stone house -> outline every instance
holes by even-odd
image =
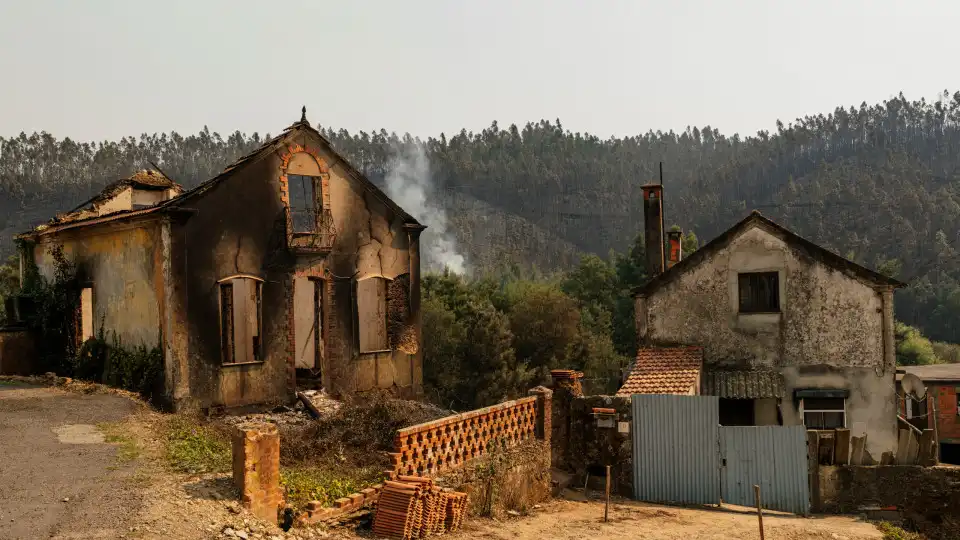
[[[419,236],[424,228],[333,149],[330,142],[308,124],[305,111],[301,120],[195,189],[185,190],[158,171],[143,171],[108,186],[97,197],[20,236],[21,266],[35,264],[42,275],[52,278],[54,247],[75,264],[83,286],[78,327],[81,341],[103,329],[128,345],[158,346],[163,352],[164,394],[173,407],[229,408],[291,399],[297,388],[320,386],[337,395],[380,388],[408,397],[422,393]]]
[[[865,446],[873,461],[880,461],[882,454],[897,449],[893,291],[904,284],[834,254],[754,212],[686,258],[681,258],[678,238],[670,238],[669,260],[664,259],[662,215],[662,185],[644,186],[645,227],[649,274],[655,277],[635,291],[636,326],[641,347],[633,371],[643,371],[643,363],[655,362],[669,366],[660,370],[684,381],[691,362],[679,364],[670,361],[670,349],[695,347],[700,356],[699,394],[719,396],[722,425],[805,425],[811,429],[850,428],[853,436],[867,435]]]
[[[941,462],[960,465],[960,408],[957,403],[960,398],[960,364],[940,364],[919,366],[902,366],[897,369],[897,391],[899,398],[899,414],[919,429],[933,429],[939,444],[939,457]],[[919,401],[905,395],[901,382],[905,374],[912,374],[921,380],[927,391]]]

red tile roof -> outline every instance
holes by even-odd
[[[702,347],[673,347],[671,348],[639,348],[636,360],[625,383],[616,394],[620,396],[629,396],[633,394],[688,394],[692,388],[694,393],[699,393],[698,385],[702,362]]]

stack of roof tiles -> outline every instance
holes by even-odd
[[[671,347],[669,348],[642,348],[638,350],[637,358],[626,381],[617,393],[618,396],[629,396],[635,394],[695,394],[699,392],[699,381],[702,363],[703,351],[701,347]]]
[[[372,531],[379,537],[401,540],[419,539],[460,529],[466,509],[467,494],[442,489],[434,485],[431,479],[421,477],[400,475],[396,481],[386,481],[377,504],[377,508]]]

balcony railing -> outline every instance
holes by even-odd
[[[318,212],[310,210],[298,210],[290,209],[292,232],[289,238],[289,247],[296,252],[306,254],[325,253],[332,250],[336,237],[336,229],[334,225],[332,216],[329,210]]]

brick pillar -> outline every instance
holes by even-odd
[[[553,391],[543,386],[539,386],[529,390],[528,395],[536,396],[536,437],[546,441],[549,445],[552,438],[552,399]]]
[[[234,482],[241,492],[241,504],[256,516],[273,524],[277,524],[278,512],[284,505],[284,499],[280,484],[279,459],[280,441],[276,425],[268,423],[246,423],[238,426],[232,441],[233,474]]]

